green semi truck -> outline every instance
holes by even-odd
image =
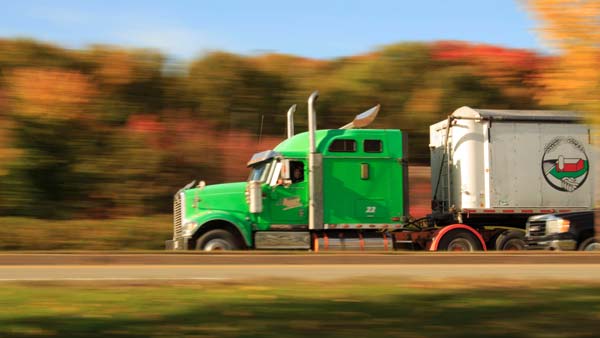
[[[529,215],[582,210],[591,207],[591,160],[587,158],[589,143],[589,128],[575,112],[480,110],[462,107],[445,120],[430,127],[432,182],[432,213],[425,218],[414,219],[409,216],[407,137],[401,130],[364,129],[379,113],[379,105],[371,108],[340,129],[316,130],[316,106],[318,95],[315,91],[308,100],[309,132],[293,134],[295,105],[288,112],[288,137],[274,149],[254,154],[247,164],[250,172],[246,182],[211,185],[193,181],[174,195],[174,237],[166,242],[167,249],[186,250],[301,249],[308,250],[389,250],[400,249],[468,251],[522,249],[525,224]],[[570,174],[563,172],[571,167],[579,171]],[[565,158],[576,164],[565,166]]]

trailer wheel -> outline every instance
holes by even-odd
[[[495,247],[497,251],[516,251],[525,250],[524,232],[520,231],[514,230],[509,230],[500,234],[496,240]]]
[[[579,245],[578,250],[583,251],[599,251],[600,249],[600,243],[598,243],[594,237],[591,237],[585,240]]]
[[[240,247],[235,238],[229,231],[220,229],[216,229],[207,232],[198,239],[196,243],[196,249],[206,251],[218,251],[239,250]]]
[[[478,251],[483,250],[481,244],[477,238],[467,230],[457,229],[458,230],[453,230],[444,235],[440,241],[438,247],[438,251]]]

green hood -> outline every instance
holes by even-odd
[[[195,210],[199,211],[204,210],[212,210],[229,211],[247,213],[248,211],[248,206],[246,202],[245,193],[247,182],[235,182],[237,183],[232,183],[209,185],[201,189],[196,188],[187,190],[185,191],[186,205],[190,211]]]

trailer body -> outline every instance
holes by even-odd
[[[523,210],[570,209],[589,208],[592,204],[592,180],[593,172],[589,169],[591,164],[590,127],[582,123],[579,115],[573,112],[553,111],[518,111],[473,109],[468,107],[462,107],[454,112],[449,119],[430,126],[430,136],[433,200],[438,201],[442,211],[447,211],[452,208],[459,212],[472,213],[483,209],[503,211],[512,210],[519,213]]]

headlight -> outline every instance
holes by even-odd
[[[183,225],[182,230],[183,236],[190,236],[192,235],[195,228],[196,228],[197,224],[196,222],[188,222]]]
[[[570,221],[565,219],[559,218],[555,218],[557,219],[548,220],[546,223],[546,233],[547,235],[557,233],[564,233],[569,231],[570,225]]]

